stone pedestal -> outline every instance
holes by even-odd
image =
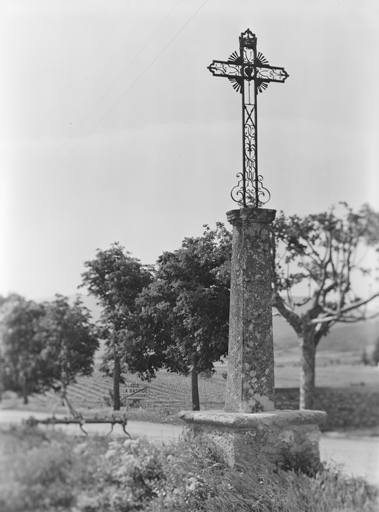
[[[225,411],[250,413],[274,410],[274,360],[272,322],[272,298],[271,275],[272,271],[271,254],[271,238],[270,225],[274,219],[276,211],[267,209],[240,208],[227,213],[227,218],[233,226],[233,238],[232,255],[228,363],[228,372]]]
[[[265,464],[270,463],[288,468],[301,469],[308,472],[317,471],[320,467],[320,458],[319,447],[320,431],[319,426],[326,418],[326,412],[306,410],[308,411],[277,411],[251,414],[241,413],[231,413],[214,411],[196,412],[182,412],[180,417],[194,433],[210,440],[218,447],[223,454],[228,465],[232,467],[237,463],[244,463],[251,464],[258,463]]]
[[[272,284],[271,236],[270,225],[275,217],[275,210],[247,208],[227,212],[227,217],[233,227],[228,367],[225,412],[210,411],[204,412],[183,412],[180,417],[194,433],[210,439],[221,449],[229,465],[237,463],[271,463],[294,469],[317,470],[320,466],[319,443],[320,432],[319,425],[326,419],[326,413],[319,411],[274,411],[274,358],[272,324]]]

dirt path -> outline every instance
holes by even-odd
[[[379,437],[357,437],[336,433],[322,434],[320,445],[321,460],[325,462],[333,459],[338,464],[343,464],[345,474],[363,477],[369,482],[379,486]],[[183,427],[174,425],[136,421],[129,421],[126,428],[132,436],[145,436],[149,439],[160,442],[166,442],[178,438],[183,431]],[[45,413],[11,410],[0,410],[0,423],[19,423],[32,415],[37,419],[43,419],[51,415]],[[101,424],[97,425],[85,425],[86,431],[90,434],[107,434],[110,430],[110,426]],[[60,428],[70,434],[83,435],[77,425],[67,425],[45,428]],[[124,435],[121,426],[115,425],[113,435]]]
[[[337,433],[327,433],[322,435],[320,443],[321,460],[328,461],[332,460],[344,466],[344,472],[350,475],[359,476],[364,478],[373,485],[379,486],[379,437],[360,437],[348,436]]]
[[[132,436],[145,436],[151,440],[163,442],[178,438],[183,430],[183,427],[174,425],[139,421],[128,421],[126,428],[127,432]],[[0,410],[0,423],[19,423],[23,420],[27,419],[32,416],[36,419],[44,419],[51,416],[51,414],[39,412],[12,410]],[[106,424],[87,424],[83,427],[88,434],[107,434],[111,431],[111,427]],[[47,426],[43,428],[58,428],[70,434],[80,435],[84,435],[78,425],[58,425],[54,426]],[[125,435],[120,425],[115,425],[112,434],[123,436]],[[56,414],[57,418],[66,416],[62,414]]]

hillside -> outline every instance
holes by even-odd
[[[323,351],[343,352],[356,351],[360,352],[365,348],[373,344],[379,337],[379,320],[373,320],[352,324],[345,324],[341,323],[334,326],[326,337],[321,340],[318,350]],[[292,328],[282,317],[273,316],[273,325],[274,345],[282,350],[290,349],[298,345],[296,334]]]
[[[336,363],[355,364],[361,361],[362,356],[364,349],[368,353],[372,352],[375,344],[379,337],[379,323],[378,319],[354,324],[337,324],[333,327],[328,335],[321,340],[317,349],[317,353],[316,357],[319,365],[323,366]],[[289,324],[282,317],[273,317],[273,328],[275,359],[276,363],[281,364],[298,364],[300,357],[299,343],[296,334]]]
[[[354,324],[336,324],[331,330],[328,336],[322,339],[318,348],[319,357],[321,354],[326,358],[328,353],[333,358],[340,356],[344,358],[360,358],[364,349],[370,351],[377,339],[379,339],[379,320],[373,320]],[[281,316],[273,316],[273,332],[276,357],[281,358],[295,357],[298,352],[298,342],[296,334],[290,325]],[[85,305],[90,311],[95,322],[100,318],[101,308],[96,302],[95,298],[91,296],[80,294],[80,297]],[[103,351],[102,346],[97,356],[98,362]],[[75,296],[69,297],[73,299]]]
[[[354,387],[354,389],[374,389],[378,383],[378,372],[374,369],[360,365],[363,349],[369,349],[379,337],[379,320],[346,325],[341,324],[334,326],[329,335],[321,341],[317,354],[317,385],[328,387]],[[299,378],[300,350],[296,334],[287,322],[279,316],[273,316],[273,324],[275,359],[275,382],[277,388],[294,388],[298,386]],[[163,370],[157,373],[157,378],[150,383],[142,382],[134,375],[126,376],[127,381],[147,385],[149,389],[147,402],[164,407],[168,405],[175,405],[186,408],[190,406],[190,378],[167,372]],[[90,408],[103,407],[109,400],[109,392],[112,388],[112,379],[96,371],[91,378],[79,378],[77,383],[69,387],[69,397],[76,406]],[[215,364],[216,372],[210,379],[199,378],[199,386],[202,408],[222,408],[226,382],[222,375],[227,369],[227,362]],[[92,297],[82,296],[83,302],[91,311],[95,321],[100,315],[100,309]],[[39,396],[36,400],[42,404],[50,405],[58,399],[52,392],[44,396]],[[104,347],[104,343],[96,355],[96,367],[100,361]],[[122,396],[125,396],[125,391],[122,387]]]
[[[339,360],[341,362],[351,363],[360,361],[364,350],[371,351],[375,343],[379,338],[379,321],[375,320],[356,324],[342,324],[334,326],[328,336],[322,339],[318,348],[317,358],[326,362]],[[273,317],[273,330],[275,357],[276,363],[294,363],[299,360],[300,354],[299,343],[296,334],[289,324],[282,317]],[[101,343],[100,348],[96,355],[96,364],[100,363],[104,350],[104,343]]]

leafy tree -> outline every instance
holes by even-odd
[[[101,337],[106,340],[108,350],[105,357],[103,368],[106,369],[110,355],[113,360],[113,393],[114,409],[119,410],[121,405],[120,396],[121,364],[125,346],[130,338],[130,329],[131,321],[135,308],[135,300],[144,287],[148,285],[152,279],[149,269],[143,266],[138,259],[131,256],[129,252],[125,252],[124,248],[117,243],[113,243],[111,248],[105,251],[98,249],[95,259],[83,263],[87,269],[82,275],[82,283],[97,300],[102,309],[100,321],[100,329]]]
[[[286,217],[282,212],[275,221],[273,231],[275,237],[274,252],[274,262],[273,305],[293,328],[299,338],[301,350],[300,399],[300,408],[312,409],[314,402],[315,374],[315,360],[316,350],[321,340],[337,322],[349,323],[364,320],[370,317],[365,306],[379,296],[379,291],[369,293],[364,297],[360,297],[356,291],[357,277],[370,279],[370,269],[363,266],[362,259],[365,249],[369,248],[378,250],[379,242],[379,214],[373,211],[368,205],[364,205],[358,212],[354,212],[346,203],[341,203],[340,210],[333,206],[328,212],[301,217],[297,215]],[[299,291],[304,298],[296,300],[296,291]]]
[[[157,369],[164,367],[171,371],[185,374],[192,373],[192,402],[194,410],[199,410],[198,377],[199,372],[213,369],[213,363],[227,354],[229,309],[230,265],[230,233],[219,222],[215,231],[207,227],[202,237],[184,239],[181,248],[173,252],[164,252],[157,262],[153,282],[143,290],[137,300],[138,316],[134,317],[134,337],[128,348],[129,366],[146,378],[151,378]]]
[[[94,355],[99,345],[94,327],[91,323],[89,312],[78,299],[70,306],[68,298],[58,295],[54,301],[41,304],[26,299],[18,295],[11,295],[1,309],[1,363],[4,370],[2,374],[2,381],[4,389],[11,389],[24,397],[24,403],[28,403],[28,395],[41,392],[60,384],[64,392],[69,383],[73,382],[77,374],[88,375],[92,372]]]
[[[162,367],[181,373],[191,372],[193,385],[193,409],[199,409],[197,378],[199,372],[213,369],[213,363],[227,353],[231,236],[221,223],[216,230],[207,229],[202,237],[184,239],[180,250],[162,253],[152,274],[117,244],[108,251],[98,251],[96,259],[85,263],[89,270],[83,274],[83,282],[103,307],[102,325],[114,357],[115,408],[119,402],[118,387],[121,356],[125,358],[131,371],[137,371],[144,379],[153,377],[157,369]],[[301,342],[300,408],[312,408],[315,383],[315,357],[318,344],[337,322],[354,322],[367,319],[366,305],[379,296],[379,292],[370,293],[362,299],[356,292],[355,276],[359,274],[365,278],[370,278],[370,270],[363,267],[360,257],[364,247],[378,250],[379,228],[379,214],[366,205],[356,212],[343,203],[341,212],[334,207],[325,213],[303,216],[279,214],[273,226],[273,305],[294,329]],[[306,298],[296,300],[296,290],[303,296],[306,288]]]
[[[2,372],[1,379],[3,389],[15,391],[23,397],[24,403],[28,404],[28,397],[33,393],[41,392],[51,386],[52,380],[50,373],[45,371],[43,361],[41,357],[42,345],[39,333],[39,323],[45,312],[44,307],[17,294],[12,294],[5,301],[1,307],[0,313],[1,337],[0,348]]]
[[[45,364],[46,372],[49,372],[56,385],[60,387],[64,396],[69,383],[75,382],[76,376],[81,375],[86,376],[92,374],[94,362],[94,355],[99,346],[97,332],[94,324],[92,324],[89,310],[85,307],[78,296],[71,306],[68,298],[57,294],[54,301],[44,303],[45,314],[39,321],[39,337],[42,342],[43,348],[41,352],[41,357]]]

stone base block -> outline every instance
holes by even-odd
[[[326,420],[326,413],[321,411],[303,410],[293,410],[257,413],[234,413],[219,411],[189,412],[181,412],[180,416],[190,430],[196,435],[200,435],[213,441],[222,451],[230,467],[240,463],[272,463],[287,468],[300,469],[306,472],[317,471],[320,467],[320,455],[319,448],[320,432],[319,425]]]

